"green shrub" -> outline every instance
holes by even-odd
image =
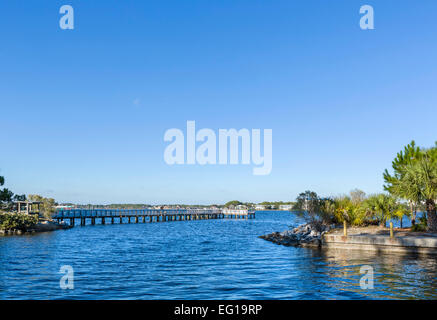
[[[38,217],[35,215],[20,214],[16,213],[0,212],[0,229],[5,230],[19,230],[24,231],[30,227],[31,227],[38,223]]]
[[[411,227],[411,231],[416,232],[423,232],[427,231],[428,227],[427,225],[427,221],[426,217],[423,216],[419,218],[419,223],[417,223]]]
[[[411,227],[411,231],[414,232],[425,232],[427,229],[427,227],[421,224],[416,224],[412,226]]]

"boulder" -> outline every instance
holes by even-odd
[[[321,231],[318,231],[309,224],[303,224],[292,229],[286,230],[282,232],[276,232],[266,235],[260,236],[260,238],[279,244],[289,246],[300,246],[317,247],[321,245],[321,239],[324,234],[330,229],[330,226],[322,226]]]

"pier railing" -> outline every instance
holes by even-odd
[[[255,218],[255,211],[245,210],[217,209],[193,209],[189,208],[187,209],[59,209],[53,214],[53,219],[60,221],[69,220],[70,225],[75,225],[75,220],[80,219],[81,225],[86,225],[87,220],[91,220],[92,225],[96,224],[96,219],[100,219],[101,224],[106,224],[106,219],[109,219],[113,225],[117,217],[119,223],[130,223],[133,217],[135,223],[143,222],[163,222],[172,221],[195,220],[222,219],[251,219]]]

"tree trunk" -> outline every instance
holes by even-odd
[[[428,231],[437,231],[437,220],[436,205],[434,200],[430,199],[429,199],[427,200],[426,201],[427,215]]]
[[[400,221],[400,227],[402,230],[403,226],[403,219],[401,216]]]
[[[415,224],[416,216],[416,211],[415,206],[411,200],[410,205],[412,218],[411,221],[412,226],[416,225]]]

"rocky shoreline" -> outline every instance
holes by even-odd
[[[11,230],[4,230],[0,229],[0,235],[18,235],[34,233],[42,232],[46,232],[59,230],[68,229],[72,228],[73,227],[64,223],[58,223],[51,221],[42,221],[33,226],[30,227],[24,230],[15,229]]]
[[[281,245],[289,246],[310,247],[320,247],[322,243],[322,236],[336,226],[321,226],[318,231],[311,224],[307,223],[308,224],[303,224],[295,228],[281,232],[276,232],[269,234],[260,236],[259,238]]]

